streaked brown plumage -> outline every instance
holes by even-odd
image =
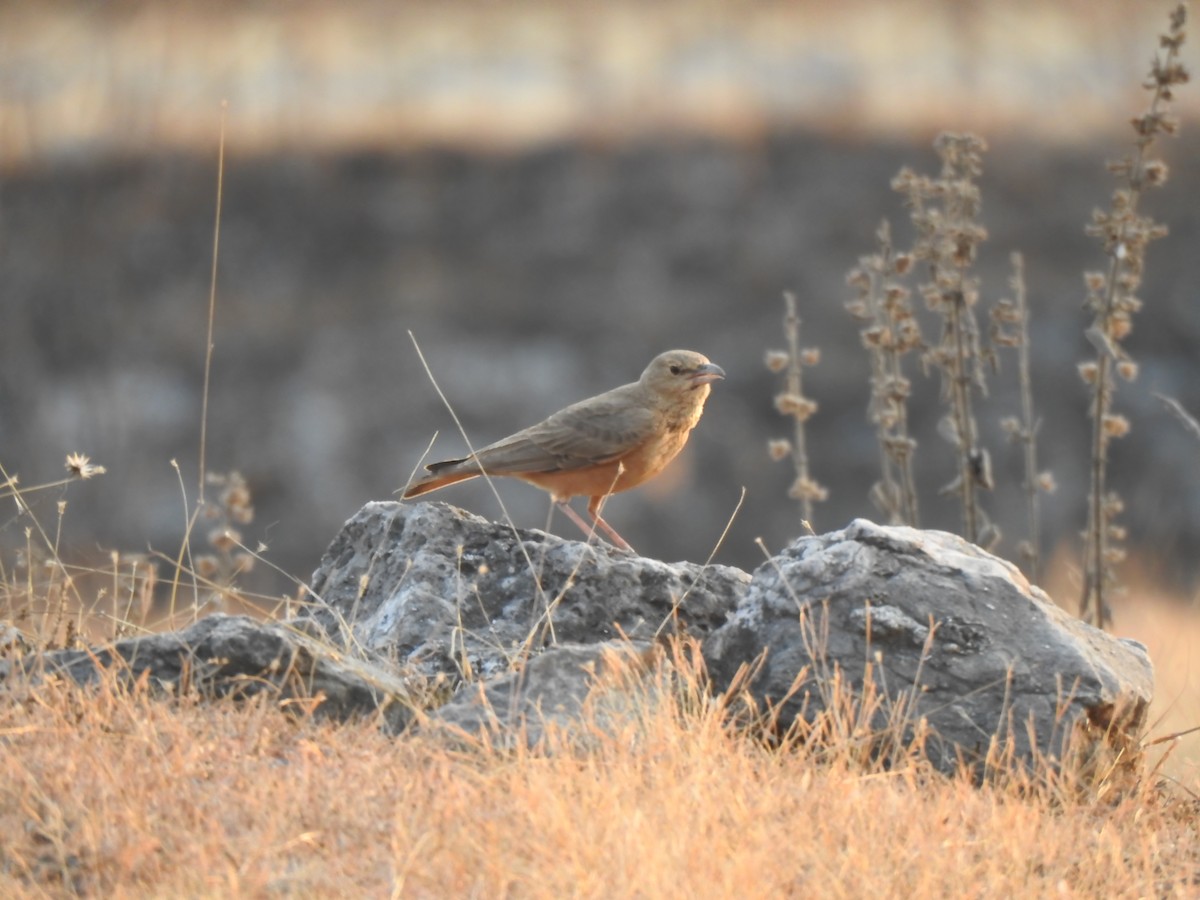
[[[712,382],[725,377],[722,369],[697,352],[676,349],[659,355],[646,368],[639,380],[566,407],[543,421],[478,450],[470,456],[427,465],[430,474],[410,485],[402,495],[406,500],[479,475],[516,477],[548,491],[556,504],[589,536],[593,530],[567,503],[573,496],[589,496],[588,511],[594,522],[618,548],[632,549],[599,514],[607,495],[636,487],[661,472],[683,448],[702,413]]]

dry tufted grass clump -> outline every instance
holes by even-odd
[[[640,686],[631,689],[618,717],[610,706],[591,709],[575,734],[553,733],[536,749],[442,740],[430,734],[385,738],[374,721],[338,726],[295,714],[268,693],[244,702],[203,702],[188,694],[165,701],[147,683],[121,688],[113,676],[87,691],[52,681],[21,689],[0,707],[0,893],[10,897],[76,894],[154,896],[366,895],[423,896],[729,896],[751,885],[764,896],[956,896],[968,888],[978,896],[1184,896],[1200,873],[1200,837],[1194,827],[1196,801],[1150,781],[1104,795],[1077,791],[1070,779],[1036,784],[1020,777],[983,784],[933,774],[917,755],[892,754],[886,767],[863,751],[863,722],[852,701],[836,703],[822,726],[824,740],[770,745],[730,726],[727,707],[706,697],[686,648]]]

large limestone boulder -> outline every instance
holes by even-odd
[[[818,731],[831,706],[858,716],[868,744],[917,744],[942,771],[1047,759],[1100,764],[1135,755],[1153,692],[1152,666],[1142,645],[1102,633],[1058,608],[1011,565],[950,534],[855,521],[843,530],[800,539],[750,574],[726,567],[654,561],[603,544],[574,541],[485,521],[441,503],[370,503],[345,524],[314,574],[310,606],[289,623],[269,624],[216,615],[174,634],[144,636],[85,651],[21,652],[0,663],[0,682],[15,673],[55,672],[85,682],[105,666],[218,695],[272,688],[287,696],[321,696],[317,711],[340,718],[383,710],[389,727],[421,726],[488,735],[488,740],[539,740],[548,727],[561,731],[596,706],[592,694],[602,688],[605,715],[622,708],[621,690],[645,691],[663,657],[655,647],[676,633],[699,641],[713,689],[756,713],[756,721],[778,731]]]
[[[760,665],[747,686],[759,709],[771,709],[776,729],[791,728],[798,716],[811,723],[832,703],[834,686],[874,705],[869,713],[882,734],[898,712],[914,735],[921,720],[933,731],[924,742],[929,758],[941,770],[984,763],[1004,747],[1020,760],[1062,759],[1067,752],[1126,754],[1144,729],[1153,690],[1153,670],[1144,645],[1103,633],[1060,609],[1012,565],[949,533],[883,526],[859,519],[840,531],[800,539],[755,571],[751,585],[731,620],[704,641],[704,656],[717,689],[734,684],[740,669]]]
[[[312,580],[312,592],[321,601],[310,613],[338,643],[349,643],[392,660],[404,670],[423,674],[485,679],[504,674],[536,652],[559,643],[587,644],[620,639],[651,641],[680,632],[702,638],[724,623],[749,584],[749,575],[735,568],[687,563],[668,564],[616,549],[598,540],[588,543],[486,521],[444,503],[368,503],[343,528],[326,553]]]
[[[213,614],[179,631],[128,638],[88,649],[64,649],[40,654],[28,652],[0,661],[0,684],[19,676],[36,680],[50,676],[68,678],[84,685],[96,681],[104,670],[112,669],[130,681],[149,677],[151,685],[167,692],[195,691],[204,695],[245,697],[272,690],[280,699],[320,698],[312,707],[318,715],[341,720],[383,712],[386,723],[397,731],[408,721],[412,703],[407,685],[387,668],[343,652],[284,624],[261,623],[244,616]]]

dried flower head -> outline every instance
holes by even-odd
[[[104,474],[106,470],[105,466],[91,464],[89,456],[81,453],[70,453],[66,458],[65,467],[72,477],[85,480],[97,475]]]
[[[787,366],[789,362],[789,357],[787,352],[779,350],[768,350],[765,355],[765,364],[768,370],[775,373],[783,371]]]
[[[805,421],[813,415],[818,410],[818,404],[814,401],[801,395],[789,393],[781,393],[775,397],[775,407],[780,414],[792,416],[799,421]]]
[[[786,439],[773,439],[768,442],[768,452],[769,456],[772,461],[779,461],[784,459],[790,455],[792,451],[792,445],[790,441]]]
[[[1117,364],[1117,370],[1121,377],[1127,382],[1131,382],[1137,379],[1138,371],[1138,364],[1130,360],[1126,359]]]
[[[793,483],[789,489],[788,496],[793,499],[800,500],[808,500],[814,502],[824,502],[828,496],[828,490],[818,483],[809,478],[799,477]]]
[[[1143,167],[1143,177],[1146,184],[1150,186],[1160,186],[1166,182],[1169,172],[1167,164],[1161,160],[1157,159],[1153,159],[1145,163]]]
[[[1103,417],[1102,424],[1105,435],[1111,438],[1120,438],[1126,436],[1130,430],[1131,426],[1127,418],[1121,415],[1113,414],[1108,414]]]
[[[232,528],[224,527],[226,528],[217,528],[210,532],[207,537],[209,544],[215,549],[221,552],[227,553],[231,551],[241,543],[242,535]]]

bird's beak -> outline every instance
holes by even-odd
[[[692,383],[693,387],[698,387],[726,377],[723,369],[715,364],[711,363],[706,363],[697,367],[688,378]]]

